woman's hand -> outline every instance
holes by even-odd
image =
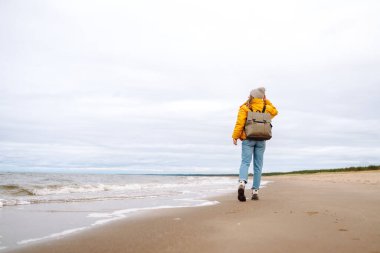
[[[237,145],[237,139],[233,139],[233,144],[236,145]]]

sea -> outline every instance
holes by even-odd
[[[237,177],[218,175],[207,176],[197,175],[142,175],[108,174],[22,173],[0,172],[0,252],[5,252],[9,250],[48,240],[58,239],[68,235],[122,219],[136,217],[137,215],[148,214],[158,209],[173,208],[195,207],[219,204],[215,199],[218,196],[236,191]],[[263,186],[268,182],[262,182]]]

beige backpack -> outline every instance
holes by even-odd
[[[272,138],[272,133],[271,116],[269,113],[265,113],[266,108],[265,104],[262,112],[258,111],[257,112],[249,111],[247,117],[245,125],[245,131],[247,138],[247,139],[260,140],[268,140]]]

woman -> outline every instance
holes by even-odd
[[[249,110],[262,112],[265,104],[266,108],[265,112],[270,114],[272,118],[278,114],[277,110],[270,101],[266,99],[264,86],[251,91],[249,98],[244,104],[240,106],[236,123],[232,136],[234,145],[237,145],[237,139],[242,140],[242,159],[239,174],[239,178],[238,199],[241,201],[246,201],[245,193],[244,192],[246,184],[248,180],[248,170],[253,156],[254,173],[251,200],[259,200],[258,194],[260,186],[263,163],[263,159],[266,143],[265,141],[260,141],[247,139],[244,130],[246,120]]]

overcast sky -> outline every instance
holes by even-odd
[[[148,173],[237,173],[240,163],[241,146],[233,146],[231,137],[239,106],[246,100],[250,90],[265,85],[268,97],[279,110],[279,115],[274,119],[273,139],[267,142],[263,171],[287,171],[303,169],[330,168],[380,164],[380,74],[380,3],[376,1],[325,0],[311,1],[279,0],[257,1],[162,0],[116,1],[54,1],[0,0],[0,171],[82,171]]]

